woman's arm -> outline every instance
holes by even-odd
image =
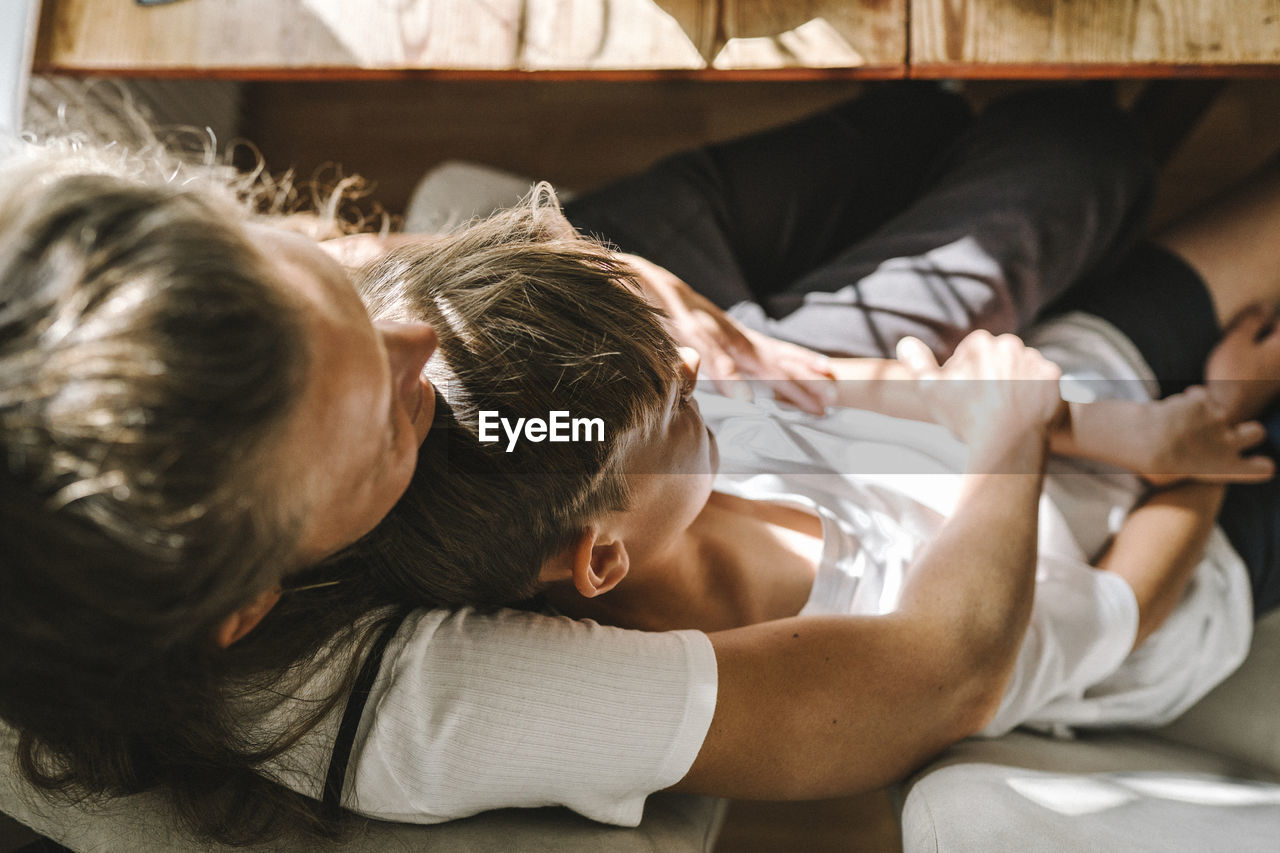
[[[1022,468],[1027,474],[988,473],[977,467],[971,475],[959,509],[913,568],[898,612],[880,617],[807,617],[770,622],[710,635],[719,668],[719,694],[713,721],[698,757],[676,789],[747,798],[799,799],[834,796],[878,787],[901,778],[945,747],[980,730],[997,708],[1029,618],[1034,586],[1037,508],[1044,437],[1023,437],[985,458],[980,465],[998,471]]]
[[[958,509],[915,564],[904,589],[899,610],[885,617],[797,617],[710,635],[719,668],[719,693],[714,719],[698,757],[676,789],[743,797],[806,798],[830,796],[874,788],[903,776],[942,748],[981,729],[997,708],[1029,618],[1034,588],[1038,504],[1049,424],[1061,405],[1056,393],[1045,393],[1050,382],[1020,383],[986,384],[987,397],[971,400],[969,416],[959,419],[971,450],[964,494]],[[1049,380],[1056,369],[1024,347],[1016,360],[1023,376]],[[1008,357],[1015,344],[986,337],[977,344]],[[960,352],[981,375],[994,375],[984,359]]]

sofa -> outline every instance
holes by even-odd
[[[902,786],[900,799],[904,853],[982,852],[1119,851],[1126,853],[1212,853],[1272,853],[1280,849],[1280,679],[1280,613],[1274,613],[1258,624],[1252,650],[1241,668],[1172,725],[1153,731],[1080,735],[1074,740],[1060,740],[1020,731],[995,740],[970,739],[950,749]]]

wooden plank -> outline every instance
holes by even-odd
[[[47,0],[37,59],[53,68],[91,67],[130,69],[276,66],[373,68],[392,67],[511,68],[517,64],[522,0],[414,0],[410,2],[325,0],[191,0],[155,7],[141,7],[133,3],[96,0]]]
[[[519,67],[531,70],[560,69],[697,69],[707,66],[703,54],[714,31],[714,3],[696,0],[592,0],[527,0]]]
[[[1045,67],[1131,64],[1154,67],[1255,65],[1280,62],[1280,0],[1021,0],[913,0],[911,7],[911,62],[913,76],[937,76],[945,68],[965,68],[969,75],[999,73],[1002,66]]]
[[[1273,78],[1280,77],[1280,63],[1230,64],[1188,64],[1117,62],[1110,63],[928,63],[910,67],[907,77],[918,79],[1026,80],[1152,79],[1174,78],[1221,79]]]
[[[417,69],[484,71],[590,71],[699,70],[713,67],[729,70],[772,68],[904,68],[906,0],[473,0],[270,0],[190,0],[147,9],[123,0],[46,0],[36,65],[45,71],[141,73],[284,69],[301,73]]]
[[[720,0],[720,26],[717,40],[718,48],[712,65],[717,68],[894,66],[906,62],[907,0]]]

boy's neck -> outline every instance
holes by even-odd
[[[648,554],[633,562],[627,577],[614,590],[593,599],[581,598],[569,583],[548,589],[550,601],[566,615],[597,620],[607,624],[649,630],[696,629],[713,632],[797,614],[807,600],[821,549],[821,524],[817,517],[803,510],[714,492],[695,521],[662,554]]]

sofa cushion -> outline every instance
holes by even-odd
[[[1238,670],[1178,720],[1157,732],[1162,737],[1178,742],[1212,750],[1280,773],[1280,610],[1257,623],[1249,656]]]
[[[905,853],[948,851],[1061,851],[1094,850],[1155,851],[1273,851],[1280,848],[1280,656],[1280,617],[1278,613],[1259,623],[1250,655],[1243,666],[1174,725],[1150,732],[1084,734],[1070,742],[1019,731],[995,740],[970,739],[947,751],[906,786],[901,815]]]
[[[526,851],[652,853],[709,853],[717,835],[727,801],[712,798],[658,793],[649,798],[641,824],[634,829],[597,824],[564,809],[501,810],[446,824],[421,826],[361,821],[345,844],[318,847],[312,839],[287,838],[268,847],[274,853],[313,853],[318,849],[344,853],[380,853],[387,850],[472,853]],[[73,850],[101,853],[166,853],[177,850],[229,853],[246,849],[199,843],[182,834],[160,796],[146,794],[112,800],[102,806],[51,804],[22,783],[13,764],[14,732],[0,725],[0,758],[6,770],[0,774],[0,811]]]
[[[972,853],[1045,853],[1067,851],[1124,851],[1128,853],[1203,853],[1214,849],[1239,853],[1273,853],[1280,838],[1280,786],[1187,771],[1134,771],[1085,773],[1033,770],[999,764],[973,763],[946,766],[928,773],[913,785],[903,812],[903,853]],[[1118,763],[1140,766],[1145,749],[1135,744],[1118,750]]]

